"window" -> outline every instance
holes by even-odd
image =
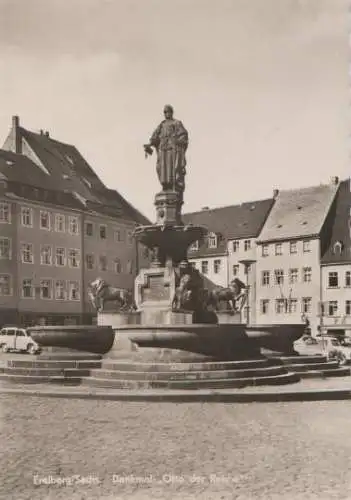
[[[295,241],[291,241],[290,244],[290,254],[296,254],[297,252],[297,242]]]
[[[345,274],[345,287],[351,287],[351,273],[350,271],[346,271]]]
[[[289,269],[289,283],[292,284],[297,283],[298,279],[298,269],[296,268],[293,268]]]
[[[34,298],[34,290],[33,283],[32,279],[23,279],[22,282],[22,298]]]
[[[214,273],[216,274],[220,273],[221,267],[221,260],[219,259],[215,259],[214,262]]]
[[[278,269],[274,271],[275,279],[275,284],[283,284],[284,282],[284,273],[282,269]]]
[[[10,223],[11,221],[11,216],[10,207],[9,203],[0,203],[0,223]]]
[[[79,234],[79,231],[78,218],[74,216],[70,216],[69,219],[69,233],[73,235],[75,235]]]
[[[11,259],[11,240],[8,238],[0,238],[0,259],[9,260]]]
[[[296,313],[297,311],[297,306],[298,302],[297,299],[293,298],[289,298],[291,299],[288,299],[288,313]]]
[[[61,280],[57,280],[55,283],[55,296],[56,300],[65,300],[66,296],[66,294],[65,281]]]
[[[208,261],[201,261],[201,273],[204,274],[208,274]]]
[[[262,285],[264,286],[268,286],[270,283],[270,271],[266,270],[267,271],[262,271]]]
[[[33,249],[33,245],[30,243],[23,243],[21,246],[21,252],[22,262],[25,263],[34,263]]]
[[[86,268],[90,270],[92,270],[94,267],[94,255],[92,254],[86,254]]]
[[[133,272],[133,264],[132,260],[128,260],[127,265],[127,272],[128,274],[132,274]]]
[[[251,240],[244,240],[244,249],[245,251],[249,251],[251,248]]]
[[[276,243],[275,246],[275,255],[282,255],[282,244],[280,243]]]
[[[307,314],[311,313],[312,303],[312,298],[310,297],[303,297],[302,300],[302,312],[303,314]]]
[[[329,272],[328,275],[328,286],[329,288],[333,288],[338,287],[338,272]]]
[[[114,272],[118,274],[121,273],[121,263],[119,259],[117,257],[114,261]]]
[[[6,274],[0,274],[0,296],[10,296],[11,294],[11,276]]]
[[[208,237],[208,247],[211,248],[216,248],[217,246],[217,237],[215,233],[210,233]]]
[[[107,229],[105,225],[100,225],[99,230],[100,239],[106,239],[106,237]]]
[[[42,245],[41,248],[41,252],[40,257],[41,261],[41,265],[51,265],[52,263],[52,247],[49,245]]]
[[[311,282],[312,280],[312,268],[310,267],[304,267],[303,270],[303,281],[306,282]]]
[[[346,300],[345,303],[345,315],[346,315],[350,316],[351,314],[351,300]]]
[[[305,240],[304,242],[303,240],[303,252],[306,253],[311,251],[310,241],[309,240]]]
[[[88,236],[93,236],[93,223],[90,222],[86,222],[85,227],[85,234]]]
[[[79,301],[80,299],[80,295],[79,282],[77,281],[69,281],[69,300],[75,301]]]
[[[118,242],[121,241],[121,234],[120,230],[115,230],[114,233],[114,240]]]
[[[261,312],[261,314],[268,314],[269,310],[269,300],[267,299],[262,299],[260,304],[261,304],[260,308]]]
[[[22,226],[28,227],[32,227],[33,225],[33,213],[32,209],[24,207],[22,207],[21,210],[21,222]]]
[[[107,269],[107,257],[103,255],[99,256],[99,270],[104,271],[108,270]]]
[[[128,243],[131,244],[133,243],[134,239],[133,235],[133,231],[129,230],[128,229],[127,235]]]
[[[199,243],[200,242],[196,241],[192,243],[189,249],[191,251],[197,251],[199,248]]]
[[[233,252],[237,252],[239,251],[239,247],[240,245],[239,240],[234,240],[233,243]]]
[[[64,266],[66,262],[66,255],[65,248],[59,247],[57,248],[56,249],[56,266]]]
[[[55,214],[55,231],[58,232],[65,232],[65,216],[61,214]]]
[[[262,256],[264,257],[269,255],[269,245],[267,244],[263,244],[262,247]]]
[[[285,299],[281,298],[277,299],[276,298],[275,304],[276,308],[275,306],[276,312],[277,314],[281,314],[285,312],[285,303],[286,303]]]
[[[238,276],[239,272],[239,265],[235,264],[237,265],[233,265],[232,268],[232,272],[233,276]]]
[[[49,212],[45,211],[40,211],[40,227],[41,229],[50,230],[50,216]]]
[[[329,301],[328,306],[328,314],[329,316],[333,316],[337,315],[338,307],[338,302],[336,301]]]
[[[52,284],[51,280],[46,279],[42,279],[40,283],[40,295],[41,299],[52,299]]]
[[[80,264],[80,254],[79,250],[75,249],[69,249],[68,256],[68,263],[69,267],[74,268],[78,268]]]

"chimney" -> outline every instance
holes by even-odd
[[[273,198],[276,199],[278,197],[279,193],[279,189],[274,189],[273,192]]]
[[[51,137],[49,135],[49,131],[45,131],[45,136],[47,137]]]
[[[21,134],[19,128],[20,128],[19,117],[20,116],[15,115],[13,116],[12,117],[12,126],[14,145],[14,152],[18,154],[22,154],[22,139]]]
[[[203,211],[209,210],[209,207],[207,206],[203,207],[202,208]]]
[[[45,134],[44,133],[43,129],[40,129],[40,134],[41,136]]]
[[[331,179],[331,184],[336,185],[339,183],[339,177],[337,176],[333,176]]]

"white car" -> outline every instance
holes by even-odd
[[[336,337],[322,335],[315,338],[308,336],[303,337],[294,343],[294,349],[301,355],[324,355],[330,360],[337,360],[341,366],[351,362],[351,346],[339,341]]]
[[[30,354],[35,354],[39,353],[41,349],[39,345],[32,339],[28,332],[24,328],[12,327],[5,327],[0,330],[0,346],[1,350],[5,353],[11,351],[24,351]]]

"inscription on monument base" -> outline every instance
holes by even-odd
[[[147,285],[142,290],[142,298],[143,302],[146,301],[151,301],[170,300],[170,290],[169,286],[166,286],[164,282],[164,278],[163,274],[158,274],[160,275],[148,276],[147,281]]]

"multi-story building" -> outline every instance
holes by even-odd
[[[321,305],[319,313],[319,322],[320,330],[324,333],[342,334],[346,333],[350,336],[351,330],[351,217],[351,202],[350,179],[340,182],[340,186],[336,201],[336,208],[329,243],[326,247],[321,260]]]
[[[312,332],[317,332],[319,320],[319,306],[321,298],[321,258],[329,242],[331,229],[335,216],[336,198],[339,188],[338,178],[333,178],[331,184],[300,189],[296,189],[280,192],[258,239],[256,271],[256,322],[260,324],[275,323],[294,323],[309,320]]]
[[[274,203],[274,198],[273,198],[213,209],[204,208],[202,211],[184,214],[184,222],[207,227],[209,232],[206,239],[202,242],[196,242],[190,249],[188,256],[189,260],[204,275],[207,288],[211,288],[211,284],[226,287],[233,279],[238,278],[246,283],[247,277],[250,285],[250,302],[255,301],[255,284],[252,278],[255,276],[254,263],[248,269],[248,276],[246,276],[243,262],[248,260],[255,261],[256,251],[256,239]],[[255,309],[250,307],[254,313]]]
[[[50,138],[47,133],[36,134],[20,127],[18,117],[14,117],[11,131],[0,154],[0,324],[11,322],[30,323],[44,319],[48,322],[79,321],[90,322],[94,314],[86,292],[88,283],[99,276],[114,286],[132,289],[137,269],[149,265],[145,249],[136,244],[131,236],[135,225],[150,223],[116,191],[106,188],[74,146],[64,144]]]

